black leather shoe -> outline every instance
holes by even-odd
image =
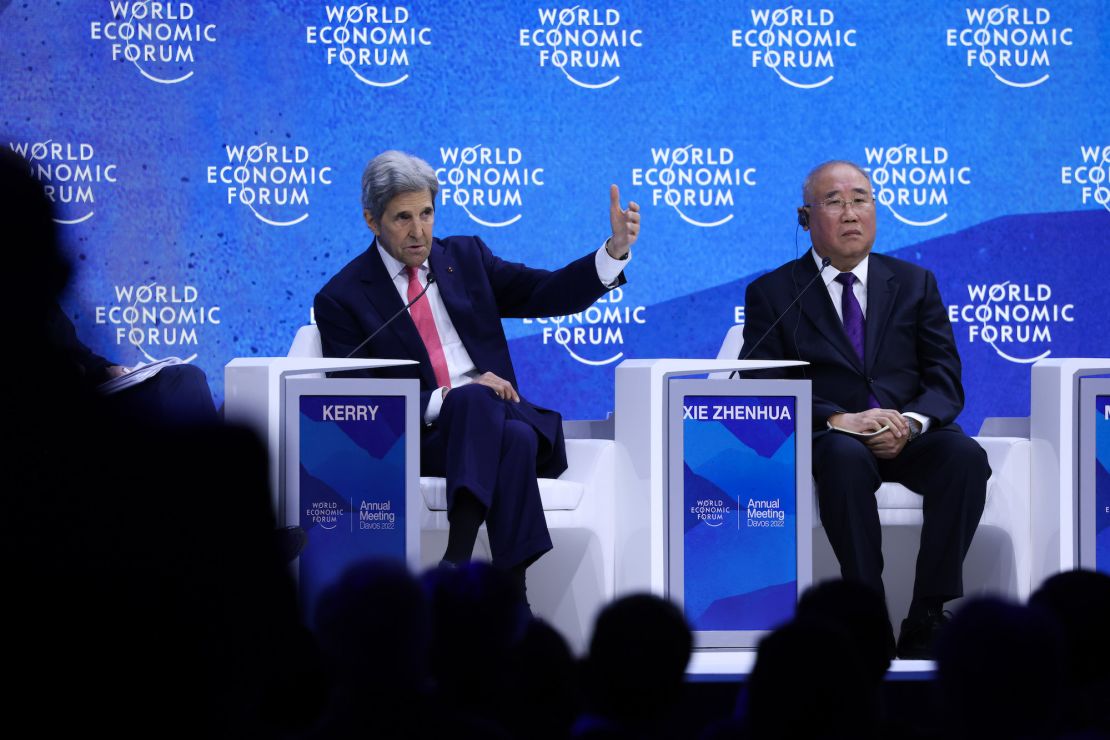
[[[901,659],[918,660],[932,660],[934,643],[938,633],[951,618],[951,613],[945,610],[933,610],[929,609],[921,618],[913,620],[907,619],[903,620],[897,644],[897,657]]]
[[[274,533],[274,537],[281,559],[287,563],[292,561],[300,555],[307,543],[307,534],[301,527],[296,526],[278,528]]]

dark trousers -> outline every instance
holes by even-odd
[[[923,521],[914,587],[914,598],[948,600],[963,595],[962,565],[984,508],[986,483],[991,473],[984,450],[955,424],[928,432],[909,444],[892,460],[878,460],[863,442],[847,434],[823,430],[814,434],[812,456],[821,520],[837,558],[844,578],[863,582],[883,594],[881,535],[875,491],[883,481],[897,482],[923,496]]]
[[[494,566],[503,569],[532,563],[552,547],[540,497],[537,476],[556,477],[566,468],[565,451],[559,414],[532,406],[525,399],[518,403],[501,400],[490,388],[476,383],[452,389],[445,398],[438,421],[422,437],[421,474],[446,477],[448,516],[450,521],[454,502],[460,491],[470,492],[485,508],[487,532]]]

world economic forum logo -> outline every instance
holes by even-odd
[[[651,163],[648,167],[636,167],[631,170],[632,186],[650,188],[651,205],[657,207],[670,207],[685,223],[702,228],[712,228],[724,225],[733,219],[736,202],[735,192],[757,186],[756,168],[739,162],[733,148],[686,145],[681,147],[653,146],[650,151]]]
[[[689,507],[689,512],[696,522],[701,522],[710,527],[719,527],[725,523],[725,518],[731,516],[733,509],[731,499],[698,499]]]
[[[264,142],[254,145],[224,145],[226,161],[206,167],[206,183],[225,190],[227,204],[246,206],[259,221],[271,226],[288,227],[301,223],[309,217],[310,197],[311,190],[332,186],[332,167],[314,163],[308,148],[302,145],[276,145]]]
[[[626,340],[626,330],[647,323],[646,306],[624,303],[624,290],[619,287],[613,289],[584,311],[569,315],[534,319],[523,319],[521,323],[538,325],[542,328],[538,336],[544,346],[560,346],[576,362],[592,366],[602,366],[617,362],[624,356],[623,347]]]
[[[313,24],[305,26],[305,43],[311,46],[322,46],[326,64],[344,66],[360,83],[375,87],[392,87],[402,83],[410,77],[414,51],[432,46],[432,30],[415,22],[409,9],[404,6],[378,6],[363,3],[356,5],[324,4],[325,22],[322,26]]]
[[[865,159],[877,202],[888,209],[892,215],[902,223],[916,227],[930,227],[947,219],[951,199],[956,191],[971,184],[971,169],[968,165],[954,164],[949,150],[942,146],[911,146],[904,144],[897,146],[865,147]]]
[[[966,26],[946,29],[945,42],[947,46],[965,49],[966,67],[981,67],[989,70],[997,81],[1010,87],[1021,88],[1037,87],[1050,79],[1051,60],[1050,53],[1059,47],[1073,46],[1073,28],[1052,23],[1052,14],[1047,7],[1015,7],[1007,4],[993,8],[965,7]]]
[[[317,501],[309,503],[305,508],[301,521],[307,521],[325,530],[334,530],[337,526],[339,517],[349,513],[345,507],[341,508],[339,503],[334,501]]]
[[[519,29],[518,40],[519,47],[536,49],[536,60],[539,67],[558,69],[568,81],[579,87],[594,90],[606,88],[621,80],[618,71],[622,66],[622,54],[628,50],[643,47],[642,29],[630,27],[622,21],[621,12],[616,8],[588,8],[577,5],[563,8],[545,7],[537,8],[538,21],[536,25]]]
[[[165,285],[154,282],[145,284],[114,285],[114,301],[94,307],[95,325],[108,327],[115,345],[132,345],[149,363],[168,356],[177,356],[188,362],[195,361],[201,333],[207,328],[221,324],[221,306],[206,304],[201,298],[201,292],[196,285]]]
[[[435,171],[440,186],[438,196],[441,205],[452,204],[462,208],[472,221],[486,227],[499,228],[510,226],[521,219],[525,192],[544,186],[544,168],[527,163],[520,147],[492,147],[481,145],[463,147],[440,146],[440,165]]]
[[[92,143],[83,141],[64,141],[46,139],[38,142],[18,141],[9,142],[9,148],[28,161],[32,175],[42,183],[45,195],[53,203],[58,214],[54,218],[54,222],[65,225],[75,225],[90,220],[95,214],[97,193],[103,192],[104,184],[113,185],[118,182],[117,164],[105,161],[98,155]]]
[[[181,71],[196,63],[196,48],[202,45],[217,43],[216,24],[207,22],[197,16],[194,4],[187,2],[165,2],[158,0],[109,0],[111,20],[93,20],[90,24],[90,39],[103,42],[108,46],[112,61],[130,62],[145,79],[161,84],[178,84],[193,76],[195,70],[189,69],[181,75]]]
[[[1110,212],[1110,145],[1081,145],[1079,149],[1079,158],[1072,164],[1062,165],[1060,171],[1060,184],[1078,191],[1082,205],[1097,204]]]
[[[972,344],[982,343],[991,347],[998,356],[1009,362],[1031,364],[1050,356],[1055,331],[1076,321],[1075,304],[1059,300],[1051,284],[1045,283],[1022,283],[1011,281],[990,284],[980,283],[967,285],[968,300],[964,303],[949,305],[949,317],[955,331],[966,330],[967,341]]]
[[[834,11],[828,8],[799,8],[792,5],[778,8],[749,8],[750,25],[731,30],[731,44],[733,48],[746,50],[752,68],[771,69],[783,83],[795,88],[809,90],[823,87],[834,80],[833,72],[840,50],[857,46],[856,29],[844,27],[837,23]]]

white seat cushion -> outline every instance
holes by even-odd
[[[879,509],[923,509],[923,497],[910,490],[902,484],[894,483],[883,483],[875,493]],[[985,498],[989,500],[997,484],[993,475],[988,481]]]
[[[573,510],[578,507],[584,492],[584,487],[581,482],[558,479],[548,479],[540,478],[539,483],[542,504],[545,511],[562,510]],[[432,511],[446,511],[446,480],[441,477],[420,477],[421,492],[427,508]]]
[[[876,498],[879,509],[921,509],[923,504],[923,497],[911,491],[903,485],[895,483],[883,483],[875,493]]]

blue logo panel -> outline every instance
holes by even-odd
[[[380,557],[405,558],[405,398],[397,396],[303,396],[300,400],[300,499],[299,524],[308,534],[308,542],[300,557],[300,597],[308,617],[322,590],[337,579],[348,566],[366,559]]]
[[[1096,570],[1110,574],[1110,396],[1096,396],[1096,421],[1095,425],[1096,443],[1095,496]]]
[[[795,403],[794,397],[728,396],[687,396],[683,408],[684,464],[684,604],[687,618],[694,630],[769,630],[791,617],[797,596],[796,527],[796,448]]]

